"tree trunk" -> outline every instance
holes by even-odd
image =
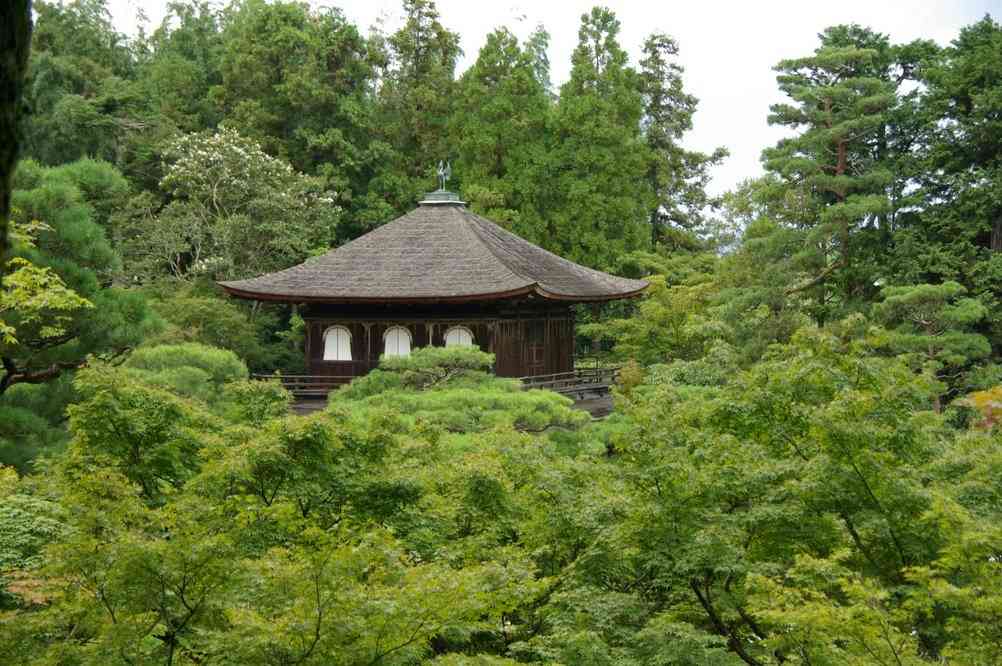
[[[1002,251],[1002,212],[996,218],[993,224],[990,239],[990,250],[994,252]]]
[[[4,0],[0,5],[0,284],[1,288],[8,247],[8,221],[10,213],[12,179],[19,147],[18,136],[18,119],[31,36],[31,0]]]
[[[849,221],[843,216],[840,226],[842,249],[842,262],[844,268],[849,268],[849,246],[850,234]],[[837,146],[837,161],[835,175],[839,177],[845,175],[847,168],[847,150],[848,146],[846,140],[840,140]],[[838,189],[835,193],[838,203],[844,203],[846,198],[846,192]]]

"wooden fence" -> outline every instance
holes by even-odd
[[[559,393],[572,395],[588,393],[608,393],[615,382],[619,371],[619,367],[586,367],[567,372],[520,377],[524,389],[548,389]]]
[[[608,393],[615,381],[619,371],[619,367],[584,367],[567,372],[528,376],[519,378],[524,389],[546,389],[567,395],[604,394]],[[321,399],[326,397],[328,393],[353,380],[355,376],[286,375],[277,374],[253,374],[252,378],[258,380],[279,380],[285,388],[297,399]]]
[[[287,390],[297,399],[313,399],[324,398],[332,391],[342,385],[349,383],[355,377],[351,376],[288,375],[283,375],[277,374],[253,374],[252,378],[258,380],[279,380],[283,386]]]

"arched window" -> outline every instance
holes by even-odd
[[[411,347],[411,334],[406,328],[398,326],[394,326],[387,329],[384,335],[384,354],[387,356],[409,356]]]
[[[445,336],[445,347],[458,346],[474,346],[474,338],[471,330],[463,326],[454,326],[447,330]]]
[[[327,361],[352,361],[351,344],[351,335],[349,330],[343,326],[332,326],[325,331],[324,336],[324,350],[323,359]]]

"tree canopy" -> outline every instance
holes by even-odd
[[[319,665],[642,665],[993,664],[1002,660],[1000,556],[1002,513],[1002,24],[987,15],[943,45],[922,38],[904,44],[859,24],[829,26],[808,51],[776,63],[777,102],[768,120],[786,134],[762,153],[763,174],[721,194],[709,191],[709,179],[728,147],[700,153],[686,144],[700,107],[686,85],[676,38],[659,30],[630,45],[613,10],[599,6],[581,15],[567,80],[553,83],[547,26],[497,26],[461,72],[463,42],[431,0],[405,0],[396,30],[355,26],[342,10],[292,0],[173,1],[162,24],[132,37],[116,32],[106,0],[34,3],[35,28],[28,53],[26,2],[0,6],[0,187],[0,219],[0,655],[16,664]],[[433,166],[451,161],[454,187],[471,208],[531,241],[579,263],[651,283],[638,299],[577,310],[577,358],[618,367],[612,415],[595,420],[562,395],[493,376],[494,356],[476,348],[429,347],[386,358],[303,416],[272,372],[303,373],[309,314],[296,307],[225,299],[214,282],[284,269],[354,239],[409,209],[436,184]]]

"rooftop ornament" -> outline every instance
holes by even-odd
[[[451,163],[447,162],[439,161],[436,172],[439,180],[439,189],[435,191],[427,193],[424,198],[420,203],[423,204],[448,203],[454,203],[463,204],[458,195],[445,189],[446,182],[452,177]]]
[[[452,177],[451,164],[449,161],[444,163],[440,160],[438,164],[437,173],[439,180],[440,187],[439,188],[440,191],[445,191],[446,182]]]

